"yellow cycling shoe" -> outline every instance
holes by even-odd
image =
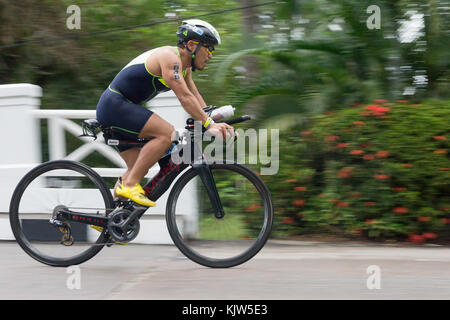
[[[103,230],[103,228],[99,226],[91,225],[90,226],[90,227],[96,230],[101,233]],[[123,245],[127,245],[128,243],[129,242],[124,242],[114,241],[115,244]]]
[[[103,228],[99,226],[94,225],[90,225],[90,227],[96,230],[101,233],[103,230]]]
[[[131,187],[127,187],[123,185],[123,181],[116,187],[115,191],[118,196],[122,196],[127,198],[142,206],[151,207],[156,205],[156,203],[152,201],[145,196],[145,192],[139,184],[134,185],[136,186]]]

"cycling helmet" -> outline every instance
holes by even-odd
[[[220,36],[216,29],[211,25],[203,20],[196,19],[192,19],[183,21],[177,32],[178,39],[178,45],[183,46],[191,53],[192,57],[192,71],[195,71],[195,57],[198,51],[204,44],[213,46],[221,44]],[[193,53],[186,45],[189,40],[199,41],[199,44]]]
[[[198,41],[204,44],[219,45],[221,44],[220,36],[216,29],[213,26],[206,22],[198,19],[184,20],[178,30],[177,34],[179,39],[179,44],[186,44],[189,40],[193,40]]]

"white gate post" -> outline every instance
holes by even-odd
[[[30,84],[11,84],[7,85],[0,85],[0,130],[2,138],[2,147],[3,151],[0,160],[0,165],[8,164],[27,163],[41,163],[40,135],[39,122],[32,115],[30,111],[40,107],[40,98],[42,95],[42,88],[38,86]]]
[[[20,180],[31,167],[41,162],[41,147],[39,121],[34,118],[31,111],[40,107],[40,99],[42,95],[42,88],[38,86],[30,84],[8,84],[6,85],[0,85],[0,131],[2,151],[0,159],[0,239],[13,239],[12,233],[10,229],[8,216],[10,200],[15,187]]]

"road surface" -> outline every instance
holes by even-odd
[[[450,295],[450,247],[439,246],[371,245],[355,243],[333,243],[298,241],[281,241],[271,240],[257,256],[245,264],[229,269],[211,269],[198,265],[184,257],[173,245],[139,245],[115,246],[103,249],[96,257],[74,269],[49,267],[31,259],[14,241],[0,241],[0,299],[39,299],[76,300],[80,299],[109,300],[147,299],[158,300],[249,300],[373,299],[448,299]]]

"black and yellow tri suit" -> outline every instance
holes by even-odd
[[[116,134],[116,138],[121,139],[135,139],[153,113],[143,106],[146,102],[155,97],[158,93],[169,91],[170,89],[161,76],[153,75],[147,68],[145,63],[147,59],[156,49],[153,49],[143,53],[134,59],[119,72],[102,95],[99,100],[96,111],[97,120],[105,127],[112,128]],[[128,147],[120,147],[118,151],[125,151]],[[179,56],[178,46],[173,48]],[[184,78],[186,74],[186,69],[182,73]]]

